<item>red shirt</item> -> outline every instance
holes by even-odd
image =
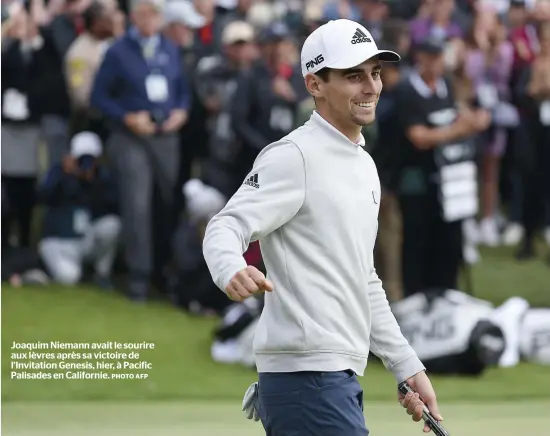
[[[516,70],[528,65],[532,63],[536,56],[539,50],[539,44],[535,28],[531,25],[527,25],[514,30],[511,34],[510,39],[514,48],[514,56],[513,69]]]
[[[204,45],[208,45],[212,43],[214,38],[213,29],[213,25],[214,24],[210,23],[198,30],[198,36],[201,41]]]
[[[262,262],[262,258],[260,246],[258,241],[250,243],[248,250],[244,254],[244,258],[247,264],[259,268]]]

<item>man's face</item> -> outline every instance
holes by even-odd
[[[238,8],[243,11],[248,11],[248,9],[250,9],[254,2],[254,0],[239,0],[238,3]]]
[[[95,31],[98,36],[103,39],[112,37],[114,33],[114,11],[105,10],[102,15],[102,16],[97,19]]]
[[[193,4],[198,13],[206,17],[210,17],[214,14],[215,6],[215,1],[213,0],[194,0]]]
[[[398,82],[399,82],[401,78],[401,74],[399,68],[395,65],[391,65],[393,66],[385,67],[382,71],[382,82],[386,90],[390,90],[395,87]]]
[[[160,29],[162,25],[162,18],[157,8],[151,4],[147,3],[140,3],[134,10],[132,14],[132,21],[142,35],[148,37],[157,33]]]
[[[443,19],[449,19],[451,16],[455,8],[455,0],[439,0],[434,3],[434,13],[438,18]]]
[[[319,104],[327,105],[329,111],[333,117],[345,123],[351,123],[361,126],[365,126],[374,122],[375,118],[376,105],[383,87],[381,79],[381,65],[376,57],[367,61],[353,68],[346,70],[331,70],[328,82],[319,81]]]
[[[256,56],[257,51],[254,43],[249,41],[240,41],[233,44],[226,46],[226,56],[234,62],[240,65],[248,65]]]
[[[274,60],[276,64],[281,64],[293,65],[299,62],[299,53],[296,47],[293,42],[289,39],[284,38],[278,41],[274,46],[274,52],[275,60]]]
[[[183,24],[181,23],[171,23],[166,29],[166,36],[175,44],[180,47],[187,47],[191,43],[193,36],[193,31]]]
[[[512,28],[520,27],[524,25],[527,21],[528,17],[528,13],[526,8],[522,6],[511,6],[508,13],[508,20]]]
[[[388,16],[389,12],[389,8],[387,3],[383,1],[379,0],[362,0],[357,3],[362,11],[362,17],[366,20],[372,22],[376,22],[383,21]]]
[[[543,23],[549,21],[550,21],[550,1],[541,1],[539,0],[536,4],[532,14],[535,21],[537,21]]]
[[[426,75],[433,78],[439,78],[444,74],[445,70],[445,66],[444,57],[443,53],[431,53],[421,52],[417,54],[417,65],[421,75]]]

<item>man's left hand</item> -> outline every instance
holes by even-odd
[[[436,395],[432,385],[428,377],[424,371],[422,371],[406,380],[407,382],[415,392],[414,394],[409,393],[405,396],[399,392],[398,397],[400,404],[406,409],[408,414],[412,416],[413,421],[417,422],[422,419],[422,412],[425,405],[436,420],[441,421],[444,419],[440,414],[436,399]],[[431,430],[426,423],[424,426],[424,432],[430,432]]]
[[[163,133],[171,133],[176,131],[180,129],[186,122],[188,118],[188,114],[187,111],[180,109],[175,109],[177,110],[172,110],[170,115],[168,119],[163,123],[162,128]]]

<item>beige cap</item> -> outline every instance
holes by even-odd
[[[225,45],[230,45],[240,41],[244,41],[249,42],[254,40],[255,36],[254,29],[252,25],[244,21],[234,21],[227,25],[224,29],[222,35],[222,43]]]

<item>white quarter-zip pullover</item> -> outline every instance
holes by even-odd
[[[265,295],[265,306],[258,324],[254,342],[257,370],[261,372],[334,371],[351,369],[360,375],[364,374],[370,349],[379,357],[399,382],[421,371],[424,367],[403,335],[391,311],[383,288],[374,268],[373,253],[378,227],[378,215],[381,191],[379,177],[371,156],[362,149],[364,138],[359,144],[353,143],[315,112],[306,123],[279,141],[263,148],[246,180],[222,211],[209,222],[203,245],[204,255],[214,281],[223,291],[236,273],[247,266],[243,256],[250,242],[259,240],[268,279],[274,283],[274,291]]]

